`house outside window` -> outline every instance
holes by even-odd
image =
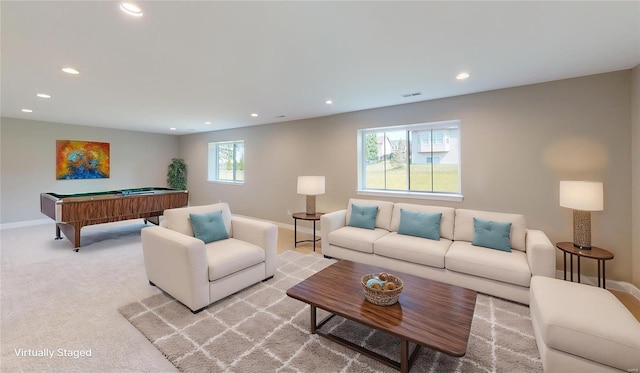
[[[358,131],[358,194],[385,195],[390,194],[403,195],[413,198],[429,198],[462,201],[461,187],[460,120],[447,121],[365,129]]]
[[[237,141],[213,142],[208,144],[208,181],[234,183],[244,183],[245,178],[244,171],[244,140]]]

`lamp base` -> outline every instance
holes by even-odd
[[[573,235],[574,233],[573,244],[574,246],[583,250],[591,250],[591,226],[590,211],[577,210],[573,210]]]
[[[307,195],[306,198],[306,214],[309,215],[315,215],[316,213],[316,196],[314,195]]]

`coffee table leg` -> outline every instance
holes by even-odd
[[[316,307],[312,305],[310,305],[310,332],[311,334],[315,334],[316,332]]]
[[[401,338],[400,342],[401,346],[400,357],[400,369],[401,373],[408,373],[409,369],[409,360],[408,356],[409,344],[408,340],[404,338]]]

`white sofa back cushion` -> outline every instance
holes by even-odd
[[[221,210],[222,212],[222,217],[229,237],[233,237],[231,229],[231,215],[229,207],[227,203],[218,203],[216,204],[170,209],[164,211],[164,226],[170,229],[190,236],[194,236],[194,234],[189,216],[190,213],[197,214],[203,214]]]
[[[526,221],[524,215],[492,212],[474,210],[460,209],[455,209],[454,241],[473,241],[474,233],[474,224],[473,219],[474,217],[486,220],[501,222],[508,222],[512,223],[510,235],[511,248],[516,250],[525,251],[526,226]]]
[[[393,202],[374,200],[354,199],[350,199],[348,205],[346,215],[346,224],[348,224],[350,220],[351,214],[352,204],[364,206],[378,206],[378,211],[375,222],[375,227],[384,229],[390,231],[391,218],[393,210],[394,203]]]
[[[391,221],[391,231],[398,231],[399,225],[400,223],[401,209],[408,211],[423,213],[442,213],[442,217],[440,223],[440,236],[453,241],[454,229],[455,208],[421,205],[402,203],[395,203]]]

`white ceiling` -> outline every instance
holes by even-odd
[[[1,1],[1,116],[161,133],[186,134],[314,117],[633,68],[640,63],[640,2],[482,2],[236,2],[138,1],[144,17],[131,17],[120,10],[117,1]],[[60,71],[65,66],[75,67],[81,74],[73,77]],[[454,77],[463,70],[473,74],[464,82]],[[37,93],[51,94],[50,100],[36,97]],[[402,95],[417,92],[422,94],[408,98]],[[32,113],[21,112],[23,108],[33,109]]]

